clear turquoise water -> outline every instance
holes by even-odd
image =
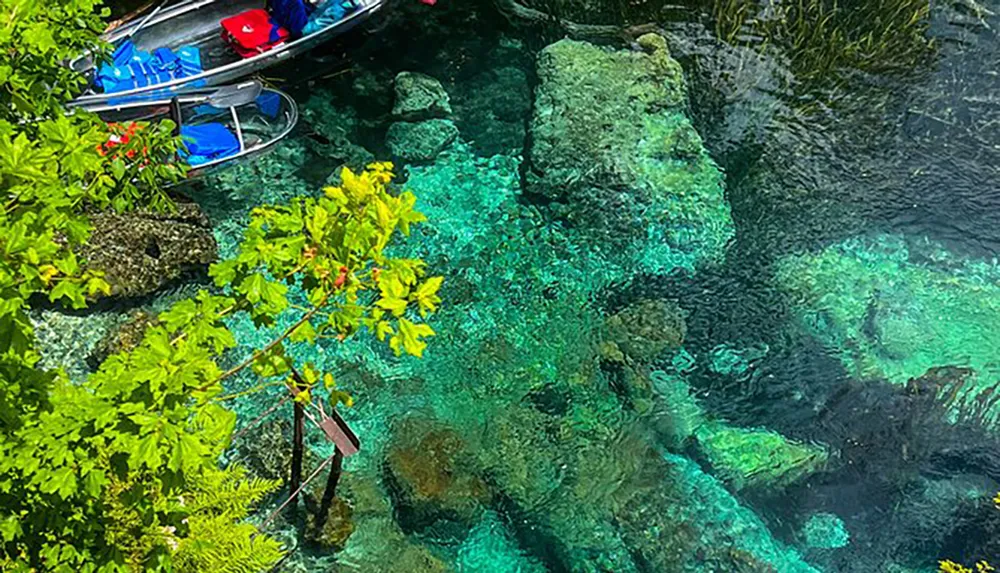
[[[233,253],[251,207],[318,192],[344,165],[385,158],[395,73],[417,71],[438,79],[449,94],[459,138],[432,161],[398,165],[429,222],[398,250],[423,258],[446,279],[433,339],[423,360],[399,359],[366,339],[294,349],[298,356],[337,373],[358,404],[342,413],[362,439],[362,453],[347,460],[339,495],[353,508],[353,532],[340,552],[304,542],[301,522],[289,515],[269,526],[292,550],[285,571],[719,571],[933,572],[938,559],[996,558],[1000,511],[989,501],[1000,485],[993,389],[1000,380],[1000,177],[999,3],[934,5],[930,33],[939,43],[934,58],[904,76],[852,74],[834,93],[810,91],[797,82],[779,57],[717,42],[695,10],[665,28],[670,52],[683,68],[688,93],[683,106],[645,106],[648,87],[668,84],[625,74],[628,58],[652,58],[631,49],[560,44],[553,31],[511,27],[485,2],[435,7],[407,6],[278,74],[303,109],[297,134],[268,155],[219,174],[186,190],[210,215],[222,257]],[[232,456],[265,467],[288,440],[287,411],[242,434]],[[233,324],[239,334],[234,363],[271,338],[248,323]],[[246,426],[278,398],[277,391],[234,404]],[[87,347],[116,311],[73,333],[70,343]],[[690,119],[699,136],[692,156],[672,143]],[[308,434],[313,463],[332,453],[319,435]]]

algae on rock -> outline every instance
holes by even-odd
[[[971,384],[961,390],[971,398],[1000,379],[1000,362],[996,353],[1000,345],[1000,266],[997,262],[962,260],[931,241],[908,241],[899,235],[851,238],[817,252],[788,255],[777,264],[776,281],[794,302],[798,323],[839,358],[850,375],[862,379],[884,379],[900,386],[940,366],[960,366],[972,368],[978,375],[967,377]]]
[[[789,484],[823,468],[829,458],[829,453],[825,447],[794,442],[773,431],[761,429],[745,429],[713,422],[701,426],[695,433],[700,451],[712,465],[713,472],[738,490],[747,487],[778,487]]]
[[[686,114],[687,96],[681,66],[669,56],[664,42],[646,41],[653,53],[608,50],[583,42],[562,40],[543,49],[538,58],[539,85],[536,91],[526,178],[528,192],[549,201],[554,212],[580,229],[593,249],[608,248],[602,254],[632,267],[653,272],[666,272],[678,267],[693,271],[697,265],[719,261],[735,230],[724,192],[722,174],[705,149]]]
[[[212,234],[212,227],[205,214],[195,203],[177,203],[177,213],[130,212],[126,213],[102,212],[91,216],[92,230],[88,241],[77,249],[87,268],[103,272],[105,280],[110,284],[112,296],[137,297],[150,294],[169,282],[189,272],[205,268],[217,259],[217,246]]]

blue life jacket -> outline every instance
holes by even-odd
[[[292,37],[298,38],[302,36],[305,27],[309,20],[309,16],[313,8],[302,0],[269,0],[270,13],[273,20],[282,27],[289,31]]]
[[[182,150],[180,154],[192,167],[220,158],[234,155],[240,151],[238,139],[230,130],[221,123],[212,122],[196,125],[182,125],[180,130],[181,136],[187,148],[186,153]]]
[[[94,80],[104,93],[113,93],[167,82],[176,79],[196,75],[202,72],[202,68],[199,49],[191,46],[181,47],[175,52],[165,47],[158,48],[151,53],[137,49],[131,40],[125,40],[113,53],[111,63],[101,65]]]

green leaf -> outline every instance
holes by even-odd
[[[394,334],[394,331],[390,323],[387,321],[382,320],[382,321],[377,322],[375,329],[375,334],[377,338],[380,342],[385,340],[386,336]]]
[[[179,438],[173,446],[171,457],[168,463],[168,468],[175,472],[181,470],[201,465],[204,449],[200,441],[194,436],[187,432],[182,432]]]
[[[443,281],[443,277],[431,277],[423,282],[412,292],[411,297],[418,303],[421,315],[425,316],[429,313],[435,312],[440,299],[436,294],[438,291]]]
[[[84,477],[84,490],[92,497],[99,497],[103,489],[103,487],[109,483],[109,481],[103,471],[96,469],[91,469]]]
[[[64,466],[53,471],[48,480],[40,486],[40,490],[44,493],[51,493],[56,492],[64,499],[68,498],[76,491],[77,485],[72,467]]]
[[[309,389],[305,389],[300,391],[295,395],[294,400],[295,402],[301,404],[309,404],[311,401],[311,395]]]
[[[144,437],[135,444],[131,452],[129,460],[129,467],[135,470],[146,467],[154,470],[160,466],[159,447],[159,433],[153,432]]]
[[[416,324],[401,317],[398,321],[398,333],[390,339],[390,346],[395,352],[399,356],[404,349],[407,353],[420,358],[424,350],[427,344],[421,339],[431,336],[435,334],[431,327],[425,324]]]
[[[290,335],[290,340],[293,342],[305,342],[314,343],[316,338],[316,332],[312,324],[308,320],[297,327]]]
[[[0,521],[0,534],[5,542],[9,542],[23,534],[23,530],[21,526],[21,519],[15,515],[10,515],[1,520]]]

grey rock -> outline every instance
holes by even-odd
[[[438,80],[424,74],[412,72],[402,72],[395,77],[395,102],[392,113],[395,118],[410,121],[447,117],[452,111],[449,101],[449,96]]]
[[[409,162],[431,162],[459,136],[459,130],[452,121],[441,119],[431,119],[415,123],[407,122],[397,122],[391,125],[386,136],[386,142],[392,155]]]

